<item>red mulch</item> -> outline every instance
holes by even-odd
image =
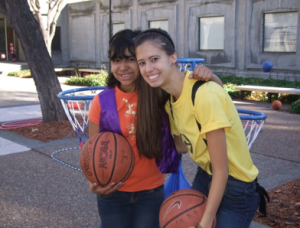
[[[42,123],[28,127],[25,127],[13,129],[8,130],[23,136],[27,138],[33,139],[45,142],[62,139],[71,138],[75,138],[77,137],[69,121],[65,119],[65,121],[58,122]]]
[[[271,227],[278,228],[289,228],[300,227],[300,179],[284,184],[283,185],[268,191],[270,197],[270,201],[267,205],[267,217],[263,217],[258,211],[255,216],[254,221],[264,224]]]

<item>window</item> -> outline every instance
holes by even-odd
[[[51,50],[56,51],[61,51],[61,27],[56,27],[55,34],[53,38],[51,46]]]
[[[117,32],[125,29],[125,24],[123,23],[114,23],[113,26],[113,35],[117,33]]]
[[[208,17],[204,18],[199,18],[199,27],[200,25],[199,32],[200,32],[199,37],[199,44],[200,50],[223,50],[224,48],[224,17]]]
[[[298,12],[288,12],[286,13],[268,13],[264,14],[264,25],[263,52],[296,52],[297,41],[297,34]]]
[[[149,28],[160,28],[168,32],[168,20],[158,20],[154,21],[149,21]]]

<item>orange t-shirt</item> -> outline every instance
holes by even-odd
[[[136,143],[136,118],[137,102],[138,96],[136,92],[132,93],[125,93],[115,86],[116,104],[120,123],[120,127],[124,137],[127,139],[133,149],[135,156],[135,163],[133,171],[129,177],[125,182],[124,186],[120,188],[120,191],[131,192],[146,190],[152,189],[163,185],[164,181],[164,176],[157,167],[155,159],[149,159],[143,156],[140,156],[138,150]],[[101,113],[101,109],[98,94],[93,99],[89,114],[89,120],[99,125],[99,118]]]

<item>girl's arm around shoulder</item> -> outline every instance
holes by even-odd
[[[195,79],[201,81],[213,81],[218,84],[222,87],[223,87],[223,84],[219,77],[214,74],[213,73],[211,70],[203,65],[197,65],[194,70],[193,73],[189,75],[190,80],[191,79]]]

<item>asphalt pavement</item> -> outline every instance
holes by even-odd
[[[5,130],[0,130],[0,227],[6,228],[43,227],[56,228],[99,227],[100,221],[97,211],[96,197],[88,189],[87,182],[82,173],[74,168],[58,162],[51,158],[54,152],[56,158],[74,167],[79,167],[79,152],[77,138],[43,142],[26,138]],[[262,129],[250,150],[253,161],[260,171],[258,179],[260,184],[267,189],[272,189],[285,183],[300,178],[300,115],[290,114],[287,110],[290,105],[284,104],[281,110],[275,111],[268,102],[234,100],[236,108],[262,112],[268,116]],[[33,78],[19,78],[0,75],[0,124],[11,121],[30,118],[41,117],[39,102]],[[183,166],[186,177],[191,182],[195,174],[197,166],[187,155],[183,155]],[[75,88],[64,84],[66,77],[58,77],[63,90]],[[267,226],[252,222],[251,228],[262,228]]]

